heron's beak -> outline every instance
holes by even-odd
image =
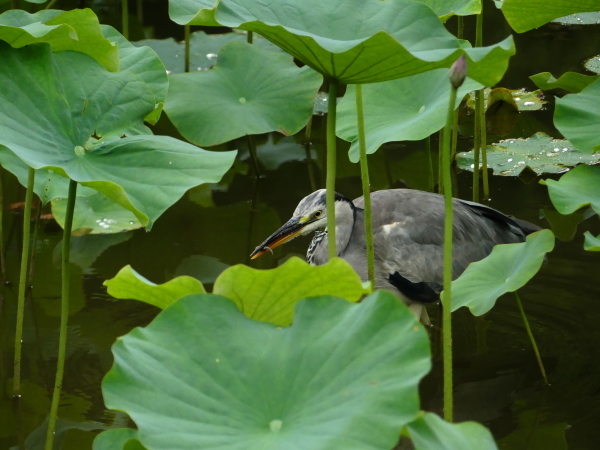
[[[270,236],[251,253],[250,258],[254,260],[268,251],[272,251],[276,247],[293,239],[301,234],[302,230],[308,223],[308,222],[301,223],[299,217],[293,217]]]

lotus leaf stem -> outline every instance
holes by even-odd
[[[311,138],[312,128],[313,116],[311,115],[305,128],[305,140],[304,145],[306,156],[306,161],[308,173],[312,191],[316,191],[318,189],[318,185],[316,181],[316,177],[314,169],[313,164],[311,153]]]
[[[184,29],[185,51],[185,55],[184,70],[186,73],[190,71],[190,52],[191,42],[190,44],[191,34],[190,25],[184,25]]]
[[[550,385],[549,384],[546,373],[540,353],[534,337],[529,324],[527,317],[523,308],[522,303],[518,294],[517,291],[514,292],[517,304],[527,332],[530,341],[532,345],[542,376],[546,385]]]
[[[255,178],[260,178],[260,172],[257,153],[256,144],[253,135],[247,135],[247,141],[248,147],[252,162]]]
[[[122,32],[123,36],[127,39],[129,39],[129,9],[128,0],[123,0],[121,1],[122,5]]]
[[[364,217],[366,243],[367,265],[368,279],[373,290],[375,287],[375,268],[374,247],[372,215],[370,192],[370,185],[366,146],[362,92],[362,84],[355,85],[356,93],[357,123],[360,156],[360,163],[365,216]]]
[[[459,39],[463,39],[464,33],[464,20],[463,16],[457,16],[457,38]]]
[[[61,260],[61,315],[59,335],[59,343],[56,374],[48,425],[45,448],[47,450],[52,450],[58,410],[63,379],[66,354],[67,332],[68,317],[69,313],[70,261],[70,241],[76,197],[77,185],[76,181],[70,180],[67,204],[63,234]]]
[[[475,91],[475,114],[474,129],[473,172],[473,183],[472,200],[478,203],[480,196],[479,176],[480,154],[481,141],[480,126],[480,116],[479,112],[480,104],[479,99],[481,95],[481,91]]]
[[[4,200],[2,179],[0,176],[0,268],[2,279],[5,280],[6,278],[5,250],[4,245],[4,237],[3,220],[4,204]]]
[[[48,4],[45,9],[52,9],[53,5],[55,4],[57,0],[51,0]],[[18,2],[15,0],[15,4],[16,3]]]
[[[40,224],[42,209],[41,205],[37,210],[36,217],[34,223],[33,237],[31,241],[31,248],[29,260],[29,266],[28,275],[29,283],[32,284],[33,277],[34,271],[34,265],[36,246]]]
[[[443,169],[442,171],[443,163],[443,150],[444,132],[443,128],[439,131],[438,140],[439,140],[438,145],[438,193],[442,194],[444,193],[443,176]]]
[[[434,190],[434,172],[432,155],[431,150],[431,136],[428,136],[425,140],[425,147],[427,159],[428,169],[428,191],[433,192]]]
[[[457,87],[452,86],[445,128],[443,135],[443,154],[442,175],[445,203],[444,246],[444,263],[443,284],[444,288],[442,301],[443,311],[442,341],[443,345],[443,367],[444,389],[443,400],[444,419],[451,423],[453,419],[453,383],[452,360],[452,337],[451,304],[452,260],[453,226],[453,204],[450,159],[450,142],[454,117],[454,109],[457,93]]]
[[[247,43],[252,44],[253,42],[253,33],[252,31],[248,31],[247,34]]]
[[[143,10],[143,0],[136,0],[136,14],[139,21],[142,26],[143,24],[143,17],[144,19]]]
[[[327,136],[326,140],[327,146],[327,164],[326,187],[327,219],[328,241],[328,247],[329,259],[334,258],[337,254],[336,250],[335,215],[335,190],[336,168],[336,126],[337,104],[338,81],[330,77],[329,82],[327,128]]]
[[[19,280],[19,286],[17,306],[16,328],[15,337],[14,371],[13,386],[14,395],[20,395],[21,363],[24,315],[25,297],[26,285],[28,270],[28,262],[30,243],[31,221],[31,211],[34,191],[35,171],[33,168],[29,168],[23,220],[23,239]]]
[[[489,184],[488,175],[487,152],[487,132],[486,127],[485,108],[483,90],[479,100],[480,104],[479,108],[480,120],[479,118],[480,130],[480,142],[482,167],[483,187],[483,198],[487,200],[489,197]]]

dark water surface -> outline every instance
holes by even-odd
[[[96,432],[111,426],[128,426],[127,417],[104,409],[99,383],[112,364],[110,348],[116,338],[152,320],[159,310],[139,302],[111,299],[102,284],[128,263],[153,282],[160,283],[193,269],[210,280],[210,270],[198,268],[198,256],[214,258],[228,265],[247,263],[250,251],[290,216],[299,200],[313,190],[302,144],[304,131],[293,137],[257,136],[258,152],[272,170],[261,167],[263,177],[256,181],[247,157],[245,138],[228,145],[242,150],[242,158],[221,184],[193,189],[159,219],[150,234],[140,230],[118,235],[76,237],[71,286],[72,295],[65,377],[58,432],[64,449],[89,449]],[[501,449],[595,449],[600,443],[600,255],[582,251],[583,231],[600,232],[597,217],[582,223],[573,242],[559,243],[538,275],[520,293],[552,385],[545,388],[513,295],[504,296],[490,313],[476,319],[464,308],[454,315],[456,421],[474,419],[490,427]],[[39,448],[45,434],[41,428],[49,411],[58,343],[60,273],[56,251],[62,232],[52,221],[41,221],[35,245],[34,276],[26,307],[23,353],[23,396],[18,403],[9,397],[0,397],[0,449],[8,449],[29,437],[29,448]],[[559,75],[568,70],[582,71],[582,62],[600,51],[600,26],[570,27],[547,26],[515,37],[518,51],[501,86],[509,88],[534,88],[527,76],[544,71]],[[5,213],[4,226],[7,249],[7,279],[13,282],[0,288],[0,383],[9,391],[12,375],[13,343],[22,219],[18,213]],[[374,189],[405,187],[425,189],[428,183],[422,143],[391,143],[370,158]],[[493,177],[491,181],[491,207],[547,227],[539,211],[550,206],[546,187],[534,182],[528,185],[515,178]],[[439,330],[431,330],[434,370],[422,383],[423,409],[440,410],[442,378]],[[527,137],[540,130],[560,138],[552,124],[552,107],[542,111],[522,113],[518,125],[509,137]],[[347,161],[347,144],[340,141],[337,191],[353,198],[360,195],[359,167]],[[324,186],[324,117],[315,116],[312,136],[313,174],[318,187]],[[305,254],[310,237],[298,239],[249,264],[254,267],[270,268],[291,254]],[[4,206],[23,200],[24,190],[11,175],[3,171]],[[496,20],[486,23],[486,43],[497,42],[509,32],[491,9]],[[470,199],[471,173],[458,173],[459,197]],[[154,131],[159,134],[176,134],[164,115]],[[472,143],[467,135],[460,142],[461,150],[469,150]],[[440,315],[436,305],[428,308],[435,323]],[[280,157],[292,153],[294,161]],[[491,135],[489,143],[499,139]]]

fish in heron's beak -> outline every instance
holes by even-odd
[[[269,251],[270,251],[280,245],[289,241],[302,234],[302,231],[307,224],[306,222],[301,223],[299,217],[293,217],[270,236],[265,241],[255,248],[251,255],[250,254],[251,259],[255,259]]]

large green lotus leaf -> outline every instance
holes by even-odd
[[[131,266],[127,265],[120,270],[114,278],[105,281],[104,284],[107,288],[108,294],[119,299],[131,299],[141,301],[163,309],[172,304],[177,300],[188,295],[205,293],[206,292],[201,282],[194,278],[189,276],[181,276],[173,279],[165,283],[158,285],[148,280],[134,270]]]
[[[579,165],[561,177],[559,181],[548,179],[540,182],[547,185],[550,198],[555,208],[562,214],[570,214],[585,206],[589,205],[600,215],[600,166]]]
[[[519,33],[527,31],[545,24],[555,19],[576,13],[587,12],[594,12],[600,10],[600,0],[504,0],[502,7],[502,11],[506,19],[512,28]]]
[[[557,98],[554,117],[554,123],[558,130],[580,151],[584,153],[592,153],[596,151],[600,151],[600,133],[598,132],[600,121],[600,79],[594,82],[577,94],[571,94],[567,95],[562,98]]]
[[[438,16],[459,15],[463,16],[468,15],[479,14],[482,10],[482,4],[481,0],[415,0],[425,4],[431,8]]]
[[[495,175],[508,176],[519,176],[524,169],[528,167],[538,174],[551,173],[561,173],[578,164],[595,164],[600,162],[600,152],[590,155],[578,152],[568,140],[554,139],[544,133],[539,132],[527,139],[508,139],[489,145],[486,150],[488,167],[492,168]],[[473,151],[457,153],[457,163],[459,168],[466,170],[473,171],[474,161]]]
[[[72,234],[76,235],[93,234],[100,234],[119,233],[123,231],[128,231],[140,228],[143,226],[134,213],[115,202],[99,192],[95,192],[95,194],[87,197],[77,197],[75,207],[72,228]],[[52,214],[61,227],[64,227],[67,205],[68,202],[66,198],[59,198],[52,201]]]
[[[588,251],[596,251],[594,252],[600,251],[600,235],[596,237],[592,235],[589,231],[588,231],[584,233],[585,238],[584,245],[584,249]]]
[[[600,12],[597,11],[595,12],[579,13],[555,19],[551,22],[555,23],[559,23],[563,25],[591,25],[600,24]]]
[[[593,57],[585,61],[584,66],[586,69],[597,74],[600,74],[600,55]]]
[[[543,230],[527,235],[526,242],[520,243],[496,245],[489,256],[480,261],[470,264],[460,277],[452,282],[452,312],[463,306],[467,306],[475,316],[479,316],[489,311],[494,305],[497,298],[508,292],[512,292],[522,287],[536,274],[544,260],[546,254],[553,249],[555,239],[553,233],[549,230]]]
[[[397,0],[384,2],[377,0],[348,0],[341,2],[314,0],[291,0],[284,2],[277,0],[227,0],[219,2],[216,15],[217,21],[223,25],[257,32],[273,42],[301,61],[323,74],[347,84],[380,82],[408,76],[438,68],[451,66],[463,53],[467,55],[470,78],[486,85],[494,85],[501,78],[507,67],[508,59],[515,51],[512,36],[494,46],[478,48],[467,48],[468,42],[458,40],[447,31],[434,12],[424,4],[406,0]]]
[[[181,25],[192,25],[217,26],[220,24],[215,20],[215,7],[219,0],[169,0],[169,17],[175,22]]]
[[[53,51],[73,50],[85,53],[92,57],[109,70],[114,72],[119,70],[119,59],[118,48],[103,36],[98,19],[91,9],[77,9],[69,11],[49,10],[43,10],[31,15],[23,10],[13,9],[0,15],[0,40],[6,41],[13,47],[18,48],[35,43],[51,43]]]
[[[278,131],[287,135],[294,134],[304,127],[311,116],[315,97],[322,80],[320,75],[307,67],[299,68],[283,54],[276,53],[242,42],[232,42],[224,46],[219,55],[219,60],[213,69],[207,72],[178,74],[170,77],[169,96],[165,105],[165,110],[172,122],[185,138],[199,145],[208,146],[219,144],[247,134],[256,134]]]
[[[233,32],[221,34],[208,34],[203,31],[198,31],[191,34],[190,41],[190,71],[192,72],[208,70],[214,66],[217,60],[219,52],[224,45],[230,42],[247,40],[247,34],[239,32]],[[158,55],[164,64],[169,74],[181,73],[185,73],[185,43],[176,41],[172,38],[159,40],[155,39],[149,39],[135,42],[132,44],[139,47],[147,46],[153,49]],[[258,35],[253,38],[253,45],[257,45],[271,51],[282,52],[282,50],[274,44]]]
[[[390,141],[417,140],[424,139],[440,129],[445,125],[451,89],[447,69],[438,69],[395,80],[363,86],[363,108],[365,116],[365,125],[367,153],[374,153],[383,144]],[[357,162],[359,158],[357,120],[355,86],[349,86],[344,97],[338,105],[338,115],[336,133],[339,137],[352,143],[349,150],[350,161]],[[469,79],[459,89],[455,106],[460,104],[461,98],[470,91],[480,89],[482,85]]]
[[[416,450],[492,450],[497,449],[494,439],[489,430],[480,424],[475,422],[449,423],[445,421],[436,414],[427,412],[420,416],[412,422],[407,425],[407,428]]]
[[[229,450],[330,449],[376,450],[393,448],[403,426],[418,414],[418,382],[430,369],[428,337],[414,315],[391,293],[378,291],[357,305],[334,297],[317,297],[300,301],[296,307],[294,324],[287,329],[246,318],[229,299],[216,295],[196,295],[183,298],[159,314],[148,327],[135,329],[112,346],[116,363],[103,380],[103,393],[107,407],[127,412],[137,425],[141,443],[150,449],[188,450],[221,448]]]
[[[130,428],[121,428],[115,429],[107,430],[99,434],[94,440],[92,450],[143,450],[147,449],[138,441],[138,431]]]
[[[102,32],[105,37],[118,45],[121,72],[127,72],[136,75],[146,83],[154,95],[156,104],[155,109],[159,109],[158,114],[154,114],[150,113],[152,120],[145,119],[154,125],[160,116],[160,111],[167,95],[168,89],[168,79],[165,67],[162,62],[159,56],[153,49],[145,47],[139,48],[133,45],[113,27],[106,25],[101,25]]]
[[[213,293],[232,299],[242,312],[250,318],[285,326],[289,325],[292,321],[295,304],[301,299],[314,296],[330,295],[357,302],[365,292],[361,280],[349,264],[342,259],[336,258],[322,266],[312,266],[297,257],[292,257],[278,268],[267,270],[259,270],[243,265],[235,265],[225,270],[217,279],[214,285]]]
[[[181,141],[165,136],[129,136],[119,140],[121,133],[137,133],[144,117],[155,108],[155,98],[147,84],[130,72],[109,73],[85,54],[67,51],[52,53],[49,45],[37,44],[15,50],[0,41],[0,56],[4,63],[0,67],[0,82],[5,88],[0,93],[0,144],[6,146],[33,169],[50,168],[84,185],[97,190],[134,213],[141,223],[148,227],[190,188],[206,182],[217,182],[232,164],[236,152],[208,152]],[[95,143],[93,137],[109,136]]]
[[[562,89],[572,93],[578,93],[599,78],[600,76],[590,76],[573,72],[567,72],[565,73],[557,79],[550,72],[544,72],[529,77],[541,90]]]

